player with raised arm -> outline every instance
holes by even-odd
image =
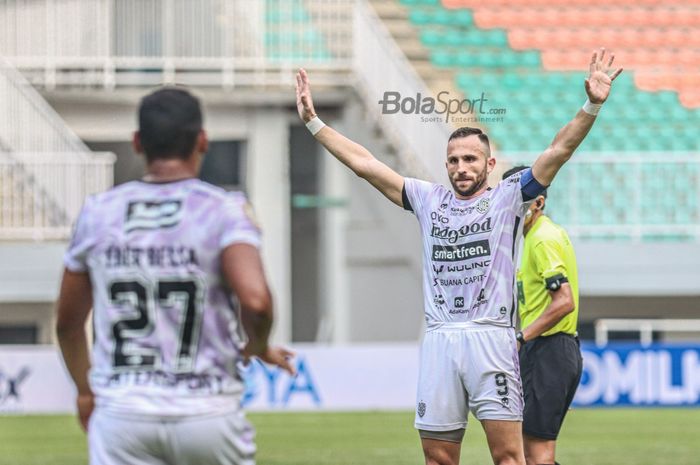
[[[208,147],[199,101],[185,90],[172,87],[156,91],[142,99],[139,110],[139,130],[134,135],[134,148],[147,159],[147,174],[142,180],[126,183],[86,200],[65,258],[65,267],[57,310],[57,334],[65,363],[78,390],[78,417],[88,436],[91,465],[156,465],[165,464],[208,465],[254,464],[254,432],[239,405],[244,386],[238,364],[253,356],[293,373],[287,349],[267,345],[273,318],[271,298],[258,249],[261,240],[259,229],[250,217],[247,200],[241,192],[228,192],[197,179],[202,157]],[[84,325],[93,307],[94,344],[90,355]]]
[[[515,267],[518,242],[522,236],[523,217],[531,202],[551,183],[559,169],[572,155],[592,127],[599,109],[608,97],[612,82],[622,69],[611,71],[613,56],[606,60],[605,50],[592,55],[589,77],[584,81],[588,100],[572,120],[562,128],[531,168],[505,179],[491,190],[486,179],[497,161],[491,156],[489,138],[478,128],[461,128],[454,131],[447,142],[446,166],[452,189],[428,182],[403,177],[375,158],[369,151],[324,124],[315,113],[307,73],[301,69],[296,76],[298,113],[316,139],[334,156],[397,205],[414,213],[418,219],[423,239],[423,283],[426,332],[422,345],[415,424],[420,434],[426,465],[457,465],[469,409],[483,425],[494,464],[525,464],[521,431],[523,400],[514,327],[515,313]]]

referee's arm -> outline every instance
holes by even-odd
[[[553,327],[562,320],[565,316],[574,311],[575,305],[572,290],[568,282],[563,282],[557,290],[549,291],[551,302],[540,316],[528,326],[523,332],[523,337],[526,342],[538,337]]]

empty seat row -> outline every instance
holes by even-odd
[[[627,7],[598,7],[594,6],[580,7],[517,7],[485,6],[474,9],[474,20],[476,25],[483,28],[501,27],[505,28],[522,27],[620,27],[635,26],[676,27],[700,27],[700,7],[693,6],[673,7],[660,6],[654,7],[635,6]]]

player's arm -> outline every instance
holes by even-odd
[[[550,185],[559,169],[568,161],[589,132],[595,121],[597,112],[601,106],[608,98],[613,80],[623,71],[621,67],[613,71],[611,67],[614,60],[614,54],[610,54],[606,64],[605,50],[601,48],[600,52],[594,53],[591,60],[589,77],[585,81],[585,89],[588,97],[588,101],[572,120],[557,133],[550,145],[536,160],[532,167],[533,176],[539,183],[545,186]]]
[[[86,322],[92,307],[92,294],[89,274],[85,272],[75,272],[65,269],[62,280],[57,308],[56,331],[58,341],[66,366],[78,392],[78,414],[83,429],[87,431],[87,426],[94,404],[93,395],[88,382],[88,374],[90,367],[90,362],[86,326]]]
[[[279,366],[293,375],[294,370],[289,361],[292,353],[284,348],[269,346],[268,342],[273,322],[273,307],[271,294],[265,276],[262,261],[257,247],[246,243],[235,243],[225,248],[222,252],[222,271],[227,284],[236,295],[241,307],[241,323],[248,337],[248,342],[244,351],[246,356],[256,356],[265,362]]]
[[[564,318],[565,316],[574,311],[575,305],[572,290],[568,282],[557,283],[558,289],[549,291],[551,302],[540,316],[527,327],[523,332],[523,337],[525,341],[531,340],[541,335],[552,328]]]
[[[328,126],[325,126],[315,134],[315,138],[336,158],[348,167],[358,176],[367,181],[395,204],[403,208],[402,193],[404,185],[404,178],[386,165],[377,159],[363,146],[354,142]],[[302,69],[296,74],[296,94],[298,114],[306,124],[317,116],[314,109],[307,73]]]

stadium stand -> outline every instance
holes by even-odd
[[[503,120],[484,125],[502,153],[541,151],[551,140],[553,132],[568,120],[582,100],[585,71],[592,50],[605,43],[613,47],[618,61],[626,70],[616,81],[612,95],[593,130],[578,150],[592,153],[601,163],[576,167],[576,177],[567,166],[562,174],[571,182],[578,182],[577,193],[572,194],[562,181],[552,187],[552,198],[566,196],[566,202],[550,202],[554,216],[564,223],[582,226],[582,236],[606,238],[604,233],[586,234],[586,225],[632,226],[639,223],[689,225],[700,222],[697,206],[698,171],[694,163],[683,164],[684,153],[699,150],[695,129],[700,121],[699,74],[697,70],[700,63],[700,10],[694,1],[664,2],[624,2],[611,6],[604,2],[529,0],[482,2],[471,0],[400,0],[409,10],[408,19],[418,30],[421,43],[427,48],[432,68],[453,71],[456,86],[466,98],[478,98],[483,92],[493,108],[503,108],[507,112]],[[639,157],[647,158],[650,152],[671,153],[679,164],[665,168],[662,162],[646,163],[634,169],[623,163]],[[664,195],[658,199],[658,189],[652,194],[633,195],[632,185],[638,181],[650,186],[665,186]],[[612,151],[619,163],[601,162]],[[589,194],[596,191],[603,192],[603,201]],[[683,233],[665,237],[677,240],[686,237]],[[644,238],[657,240],[659,236],[649,232]]]
[[[330,58],[331,54],[327,47],[322,33],[316,29],[311,17],[301,0],[266,0],[265,18],[267,25],[265,37],[266,54],[269,59],[282,61],[289,60],[308,60],[321,62]]]

